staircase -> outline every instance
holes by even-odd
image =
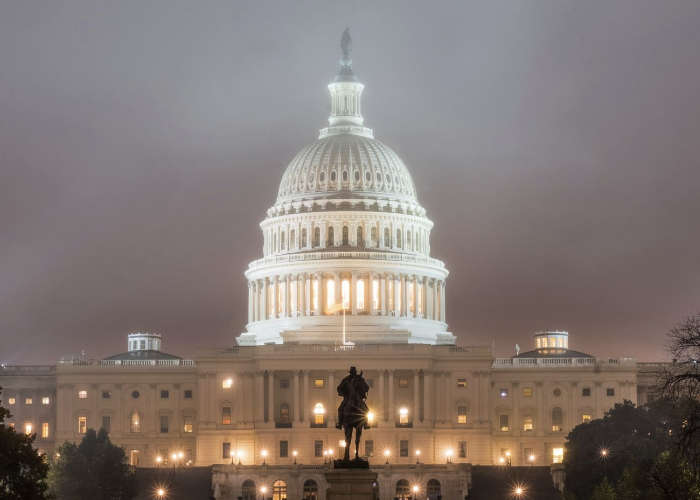
[[[535,500],[561,500],[561,495],[554,487],[549,467],[526,466],[518,467],[490,466],[472,466],[472,487],[470,491],[469,500],[497,500],[506,499]],[[519,497],[514,493],[517,486],[523,487],[523,492]]]

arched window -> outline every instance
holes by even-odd
[[[408,481],[405,479],[401,479],[397,481],[396,486],[395,497],[399,500],[411,500],[411,495]]]
[[[408,250],[413,250],[413,245],[412,234],[410,230],[408,231],[407,232],[407,237],[406,239],[407,245],[406,245]]]
[[[342,245],[344,246],[348,246],[349,244],[349,231],[348,226],[343,226],[342,231]]]
[[[389,228],[385,228],[384,231],[384,246],[389,248],[392,247],[391,240],[391,234]]]
[[[347,170],[344,170],[342,174],[343,180],[345,182],[347,182],[348,178],[348,174]]]
[[[428,500],[438,500],[439,497],[441,497],[441,487],[440,482],[436,479],[430,479],[427,484],[427,489],[426,493],[427,493]]]
[[[358,311],[364,311],[365,307],[365,283],[364,279],[358,279],[356,287],[356,302]]]
[[[402,234],[400,229],[397,229],[396,234],[396,242],[397,248],[402,248]]]
[[[357,240],[356,246],[361,248],[364,247],[363,230],[364,229],[360,226],[361,227],[357,227],[356,234],[356,242]]]
[[[563,423],[563,414],[562,409],[558,407],[554,407],[552,410],[552,431],[556,432],[561,431]]]
[[[139,433],[141,430],[141,421],[139,413],[135,411],[131,414],[130,421],[130,432],[135,433]]]
[[[377,246],[378,244],[378,234],[377,229],[376,227],[372,227],[370,232],[371,242],[371,246]]]
[[[327,241],[327,247],[331,247],[334,246],[334,228],[333,226],[329,226],[328,230]]]
[[[277,480],[273,482],[272,490],[273,500],[287,500],[287,483],[282,480]]]
[[[319,226],[314,228],[313,237],[313,247],[319,247],[320,245],[320,230]]]
[[[285,424],[290,422],[290,414],[289,405],[285,403],[283,403],[280,407],[280,413],[279,422],[281,423],[285,423]]]
[[[330,178],[332,182],[335,182],[336,180],[336,171],[331,171]]]
[[[302,248],[306,248],[307,244],[307,230],[306,228],[302,228],[301,237],[301,242],[300,247]]]
[[[255,482],[249,479],[242,482],[242,500],[256,500],[256,493],[257,495],[256,489]]]
[[[318,500],[318,485],[313,479],[309,479],[304,482],[303,489],[303,500]]]

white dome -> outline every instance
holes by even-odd
[[[393,150],[378,140],[365,136],[350,134],[338,134],[321,138],[300,151],[289,164],[282,178],[278,194],[277,203],[281,203],[319,198],[372,198],[417,203],[415,186],[406,166]]]

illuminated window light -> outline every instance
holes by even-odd
[[[26,435],[30,435],[32,433],[33,427],[32,423],[25,423],[24,428],[25,433]]]
[[[230,389],[232,386],[233,382],[232,378],[227,378],[222,381],[222,388],[225,389]]]

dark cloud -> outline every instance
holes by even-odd
[[[568,2],[430,2],[10,2],[0,11],[0,360],[43,363],[82,349],[98,357],[125,349],[125,333],[142,328],[164,333],[168,350],[186,355],[199,348],[228,346],[245,326],[247,291],[242,274],[248,262],[262,254],[259,222],[274,199],[286,162],[324,126],[328,108],[325,85],[334,74],[340,33],[349,24],[354,35],[354,65],[366,87],[364,108],[367,124],[401,155],[415,178],[420,198],[435,224],[431,249],[450,269],[447,310],[450,327],[463,343],[497,343],[499,353],[507,354],[516,342],[526,347],[534,330],[549,327],[570,329],[573,347],[603,355],[629,355],[648,360],[664,356],[664,332],[684,316],[700,309],[700,233],[698,229],[700,169],[700,66],[696,63],[700,37],[700,3],[650,0]]]

